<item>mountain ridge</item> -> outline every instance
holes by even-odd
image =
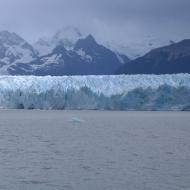
[[[29,43],[19,36],[17,34],[6,31],[7,32],[0,32],[0,42],[3,41],[0,45],[0,58],[2,58],[0,61],[0,73],[8,75],[50,75],[54,76],[71,75],[89,75],[93,74],[97,75],[106,74],[113,74],[118,67],[123,64],[124,61],[128,60],[127,56],[123,55],[119,57],[112,51],[102,45],[98,44],[94,37],[92,35],[88,35],[84,37],[77,32],[76,36],[72,37],[73,44],[68,45],[69,39],[68,42],[65,38],[59,37],[63,35],[61,32],[54,35],[57,35],[56,40],[52,39],[53,43],[52,44],[42,40],[39,43],[44,46],[51,46],[49,52],[42,53],[42,54],[32,47]],[[10,47],[4,50],[4,44],[8,44]],[[14,49],[21,51],[16,51],[15,58],[13,52]],[[11,48],[12,54],[7,53]],[[6,59],[10,59],[10,61],[6,63]],[[74,44],[74,37],[76,42]],[[27,54],[23,53],[27,52]]]
[[[154,49],[149,52],[143,56],[134,60],[130,61],[127,63],[121,66],[116,72],[116,74],[165,74],[186,73],[190,73],[190,39],[186,39],[176,43],[170,45]]]
[[[42,39],[38,41],[38,45],[42,46],[43,52],[38,51],[38,50],[24,39],[15,33],[12,33],[8,31],[0,31],[0,75],[37,75],[41,76],[50,75],[54,76],[71,75],[100,75],[123,74],[161,74],[190,73],[190,40],[186,39],[179,42],[173,42],[169,45],[154,49],[142,56],[131,61],[126,55],[121,54],[116,51],[115,52],[103,45],[97,42],[97,40],[91,34],[87,35],[83,35],[76,29],[73,30],[68,28],[65,37],[64,35],[64,31],[59,31],[53,36],[51,40]],[[70,29],[72,34],[69,38],[70,33]]]

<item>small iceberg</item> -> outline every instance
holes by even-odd
[[[84,123],[85,121],[77,117],[73,117],[70,121],[72,123],[76,125],[78,125]]]

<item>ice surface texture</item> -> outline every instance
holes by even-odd
[[[49,76],[45,77],[25,76],[0,76],[0,108],[33,109],[91,109],[114,110],[186,110],[190,109],[190,74],[177,74],[175,75],[131,75],[109,76],[75,76],[53,77]]]

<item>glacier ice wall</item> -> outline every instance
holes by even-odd
[[[130,75],[108,76],[74,76],[54,77],[48,76],[44,77],[26,76],[0,76],[0,108],[33,109],[90,109],[113,110],[190,110],[190,74],[177,74],[175,75]]]

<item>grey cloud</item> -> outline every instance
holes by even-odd
[[[30,41],[33,41],[42,35],[48,35],[52,33],[57,29],[63,26],[70,25],[74,25],[78,27],[82,30],[90,32],[102,38],[111,38],[119,40],[122,39],[125,41],[126,35],[128,39],[131,34],[143,34],[149,31],[160,33],[160,35],[167,35],[174,31],[182,38],[187,36],[190,31],[190,25],[188,24],[190,19],[190,0],[112,0],[0,0],[0,29],[6,29],[17,32],[25,37]],[[109,30],[109,34],[105,33]],[[117,37],[117,33],[121,36]]]

